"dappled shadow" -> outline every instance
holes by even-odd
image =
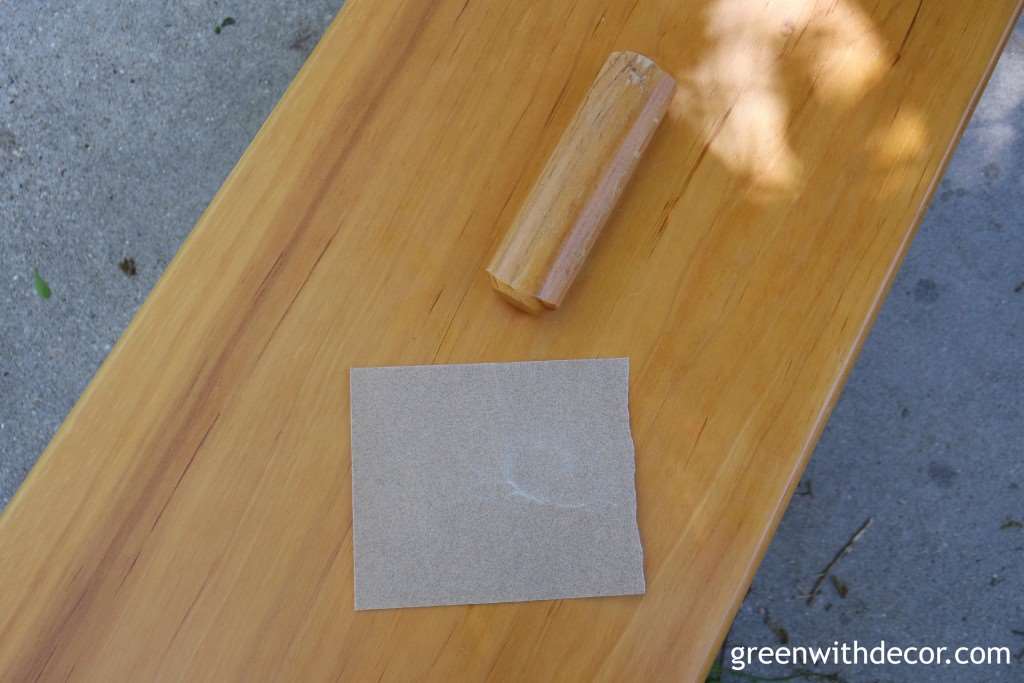
[[[814,99],[850,106],[879,80],[891,55],[862,9],[848,0],[826,3],[802,0],[756,6],[746,0],[720,0],[710,3],[703,11],[709,48],[696,64],[677,75],[680,86],[672,108],[673,115],[683,119],[697,130],[710,131],[709,150],[732,171],[749,179],[759,192],[791,192],[803,185],[805,168],[791,142],[788,130],[796,107],[788,91],[800,84]]]

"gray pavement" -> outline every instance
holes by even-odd
[[[727,647],[775,644],[829,645],[834,641],[907,645],[1008,645],[1018,657],[1011,665],[984,667],[817,667],[846,681],[1024,681],[1024,531],[1024,463],[1024,25],[1017,28],[940,188],[727,641]],[[189,0],[173,3],[114,0],[54,1],[0,0],[0,507],[6,504],[341,4],[341,0],[254,3]],[[869,517],[873,522],[835,569],[838,585],[828,581],[811,607],[805,599],[819,571]],[[34,267],[49,282],[53,297],[42,301],[33,288]],[[747,669],[765,677],[800,673],[787,665]],[[124,258],[135,259],[134,277],[118,268]],[[726,672],[722,681],[752,680]],[[213,31],[228,16],[238,23]]]

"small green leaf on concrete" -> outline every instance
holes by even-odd
[[[214,30],[215,34],[219,34],[222,32],[223,28],[234,25],[237,23],[235,19],[229,16],[224,19],[219,24],[215,25]]]
[[[33,273],[34,287],[37,293],[42,299],[46,300],[50,298],[52,294],[51,290],[47,282],[42,278],[37,269],[33,269]]]

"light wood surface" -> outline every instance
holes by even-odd
[[[351,0],[215,199],[0,520],[0,674],[3,680],[585,680],[699,680],[731,621],[892,278],[954,142],[1019,9],[1018,0],[897,2],[696,0],[450,1]],[[627,355],[631,361],[631,415],[637,446],[639,521],[646,554],[647,596],[353,613],[347,373],[349,366],[567,358]],[[679,91],[646,157],[573,288],[571,306],[534,318],[495,297],[483,268],[607,54],[621,48],[647,54],[678,80]]]
[[[498,248],[487,270],[495,289],[515,306],[532,313],[558,308],[582,267],[668,108],[675,89],[675,81],[648,58],[633,52],[614,52],[608,57],[545,165]]]

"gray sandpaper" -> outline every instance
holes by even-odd
[[[640,594],[645,591],[642,550],[636,519],[635,458],[629,423],[627,358],[491,364],[353,368],[350,373],[355,593],[355,609],[368,609]]]

